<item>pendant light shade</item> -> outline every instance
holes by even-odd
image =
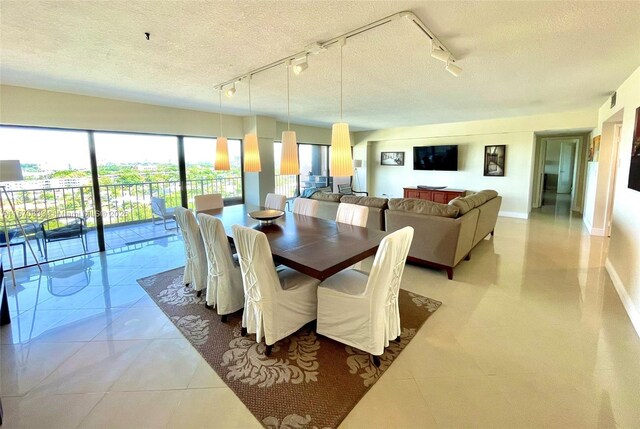
[[[230,170],[230,166],[228,150],[228,142],[226,137],[218,137],[216,143],[216,155],[214,165],[215,170]]]
[[[332,129],[331,149],[330,170],[332,176],[337,177],[353,176],[353,163],[351,153],[351,149],[349,129],[349,124],[341,122],[333,124]]]
[[[298,175],[300,170],[298,156],[296,131],[283,131],[282,136],[282,152],[280,170],[280,175]]]
[[[246,134],[244,138],[244,172],[261,172],[261,166],[259,150],[257,135],[252,133],[253,134]]]

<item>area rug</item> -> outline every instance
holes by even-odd
[[[241,311],[229,316],[227,323],[222,323],[215,311],[205,308],[203,297],[198,298],[193,290],[182,285],[183,267],[138,280],[138,282],[211,366],[261,423],[266,428],[336,428],[369,389],[374,384],[411,340],[424,322],[437,310],[441,302],[400,289],[399,301],[402,330],[400,342],[393,341],[382,356],[380,368],[374,365],[369,354],[316,334],[311,323],[288,338],[275,343],[270,358],[264,355],[264,343],[256,344],[254,335],[241,336]]]

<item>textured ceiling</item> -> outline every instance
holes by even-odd
[[[356,130],[483,119],[596,108],[640,65],[640,2],[496,2],[318,1],[0,1],[0,73],[1,83],[154,104],[218,112],[218,97],[213,85],[299,51],[312,42],[326,40],[402,10],[412,10],[451,51],[464,71],[457,79],[444,70],[444,64],[430,57],[428,39],[410,22],[401,19],[350,39],[344,48],[344,119]],[[326,126],[339,119],[339,49],[334,47],[309,59],[309,69],[299,76],[291,76],[291,122]],[[286,78],[284,66],[256,75],[252,82],[253,112],[286,120]],[[222,100],[223,112],[248,115],[247,85],[240,82],[235,98]],[[151,41],[145,40],[144,32],[151,32]]]

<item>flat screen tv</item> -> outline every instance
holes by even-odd
[[[458,145],[443,145],[441,146],[428,146],[414,147],[413,150],[414,170],[433,170],[454,171],[458,170]]]

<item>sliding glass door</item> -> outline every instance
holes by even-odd
[[[0,223],[0,255],[4,258],[7,269],[7,250],[11,248],[15,268],[36,263],[29,249],[31,247],[39,261],[49,261],[79,255],[98,250],[96,231],[96,213],[93,194],[87,132],[82,132],[2,126],[0,130],[0,157],[4,160],[19,160],[24,180],[1,183],[6,190],[2,192],[4,211],[3,215],[6,222],[9,242],[7,246],[4,223]],[[15,213],[11,209],[9,202],[14,203]],[[19,228],[18,219],[22,225],[24,232]]]

